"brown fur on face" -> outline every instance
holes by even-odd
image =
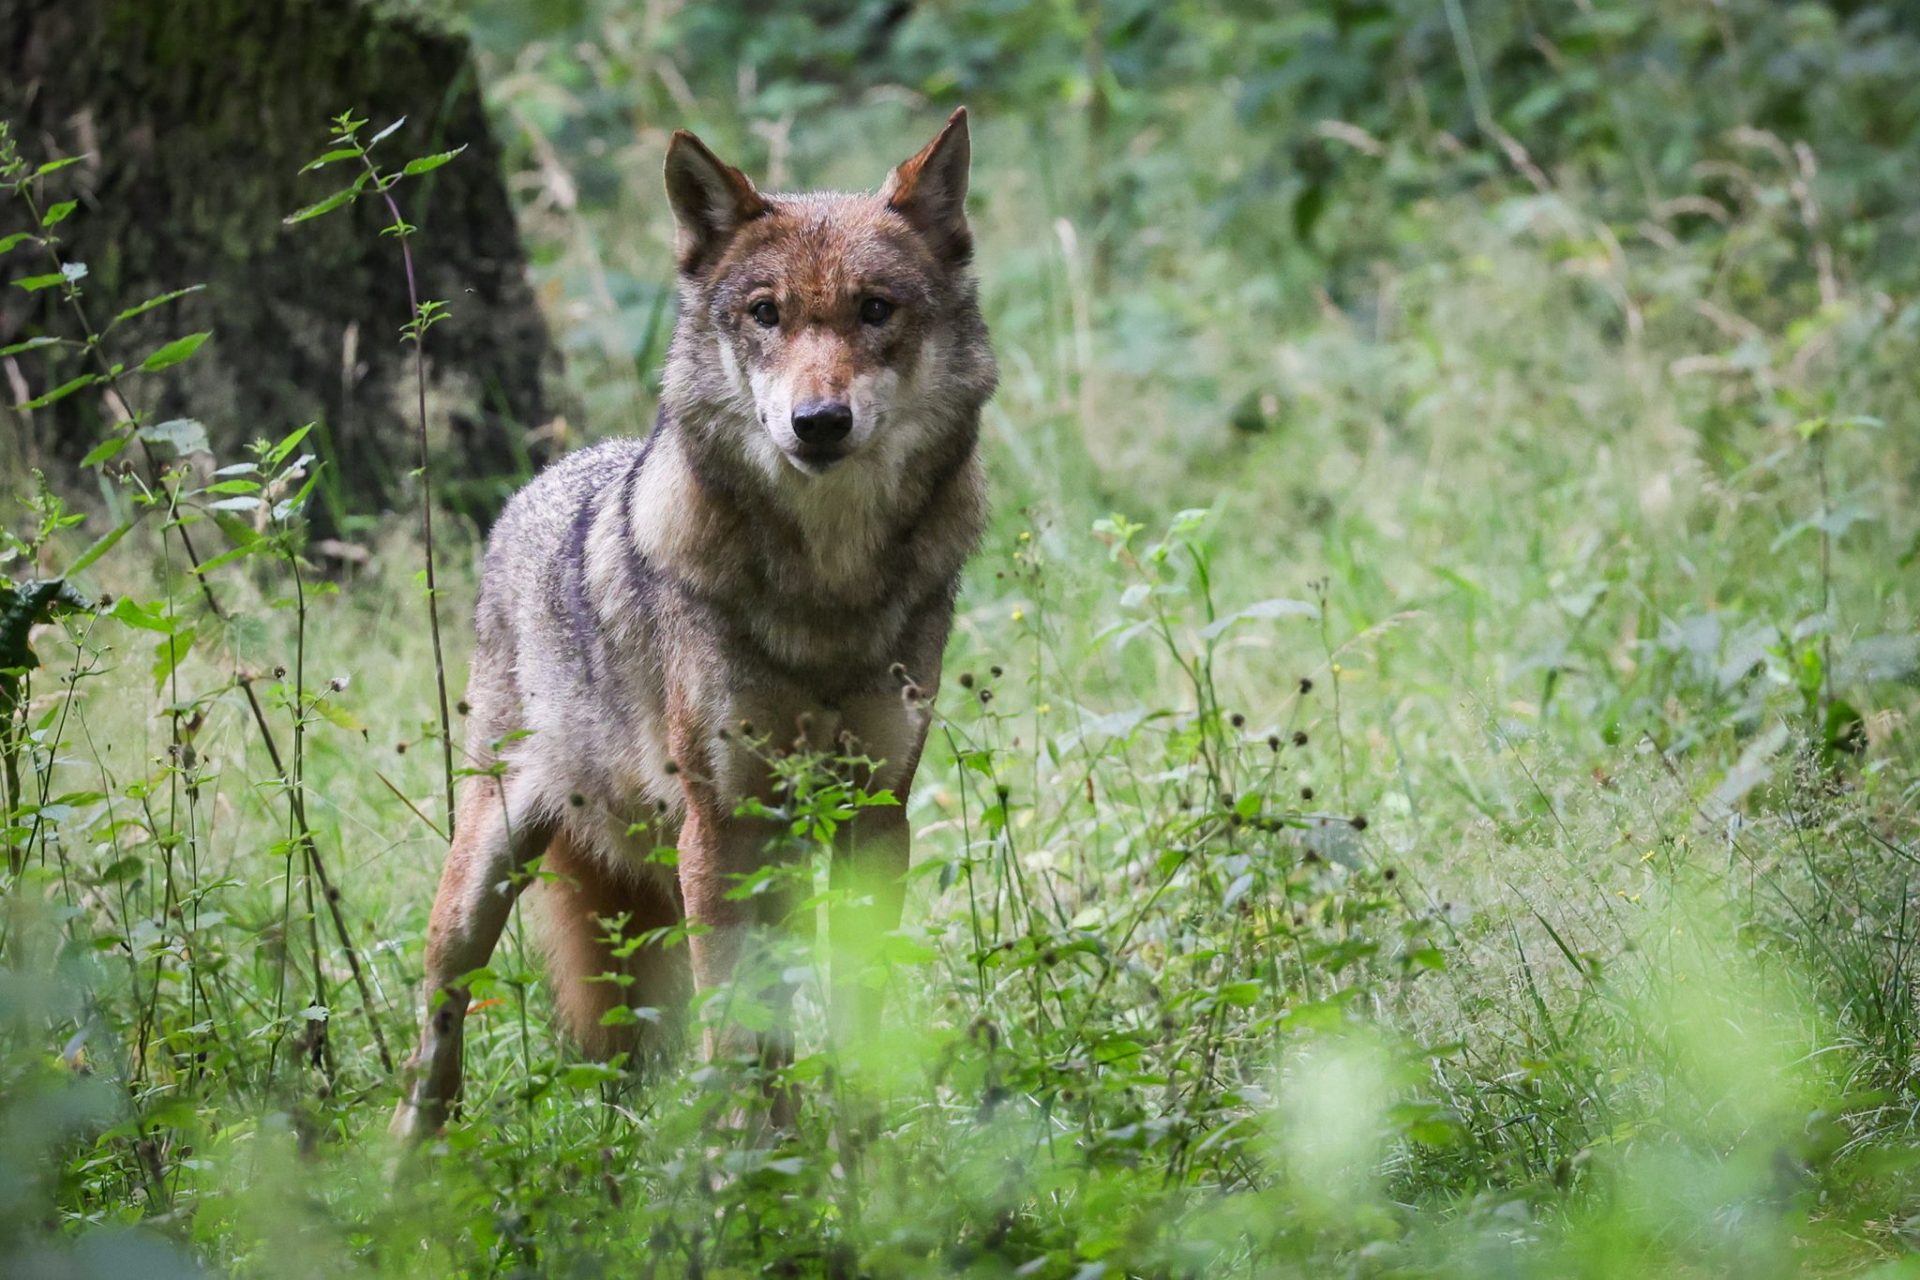
[[[720,358],[711,384],[676,397],[689,409],[695,399],[748,406],[766,437],[733,442],[766,470],[777,473],[781,461],[804,473],[816,474],[872,448],[894,459],[910,449],[896,438],[931,417],[926,390],[938,378],[943,400],[955,382],[990,393],[994,373],[969,272],[972,242],[963,211],[970,146],[965,113],[960,110],[932,143],[894,170],[878,194],[762,195],[742,173],[720,162],[690,135],[677,135],[666,166],[682,245],[682,323],[675,342],[712,338]],[[853,414],[845,445],[822,454],[808,451],[795,429],[795,415],[821,405],[845,405]]]

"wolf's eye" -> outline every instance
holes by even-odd
[[[862,302],[860,308],[860,317],[863,323],[872,326],[883,325],[895,310],[894,304],[882,298],[876,297],[869,297]]]
[[[779,316],[778,309],[772,301],[763,299],[753,304],[749,309],[749,313],[756,322],[763,327],[770,328],[774,327],[778,324]]]

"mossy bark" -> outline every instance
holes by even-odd
[[[301,165],[324,149],[331,117],[347,109],[371,121],[367,135],[403,116],[408,120],[377,152],[389,163],[465,145],[458,160],[397,189],[404,215],[415,225],[421,296],[446,301],[451,315],[427,339],[437,491],[448,506],[484,522],[538,460],[540,430],[556,412],[559,360],[526,278],[526,264],[467,42],[421,10],[336,0],[0,0],[0,117],[11,121],[23,153],[36,159],[84,153],[89,159],[54,176],[49,198],[79,198],[81,207],[60,229],[63,255],[87,264],[86,301],[97,322],[146,297],[195,283],[206,289],[115,331],[111,353],[131,365],[168,338],[206,328],[215,334],[195,358],[165,374],[136,379],[138,407],[159,418],[190,416],[206,423],[221,462],[235,461],[247,442],[310,422],[329,471],[315,519],[336,531],[356,517],[408,505],[417,458],[409,350],[399,335],[411,312],[397,243],[380,233],[390,217],[375,199],[290,228],[282,219],[351,179],[344,165],[302,176]],[[0,414],[30,461],[69,467],[112,425],[106,404],[85,393],[29,415]],[[1,290],[0,345],[40,332],[73,334],[51,295]],[[0,373],[0,403],[15,401],[6,384],[41,392],[70,370],[33,352]],[[0,282],[46,268],[19,249],[0,261]],[[24,227],[24,210],[0,210],[0,234]]]

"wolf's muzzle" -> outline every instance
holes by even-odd
[[[792,414],[792,427],[799,447],[795,452],[800,460],[811,465],[824,467],[838,461],[844,454],[843,444],[853,427],[853,412],[849,405],[841,402],[815,401],[796,406]]]

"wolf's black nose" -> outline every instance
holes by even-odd
[[[792,414],[792,424],[798,440],[805,445],[829,445],[839,442],[849,434],[853,423],[852,410],[846,403],[822,402],[806,403],[796,406]]]

